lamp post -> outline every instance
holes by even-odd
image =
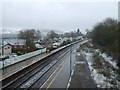
[[[2,60],[3,64],[2,62],[2,69],[4,73],[4,39],[2,37],[2,56],[3,56]]]
[[[70,46],[70,75],[71,77],[72,69],[72,43]]]
[[[75,57],[75,61],[74,62],[76,65],[77,57],[77,44],[76,46]]]

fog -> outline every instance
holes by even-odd
[[[30,28],[39,29],[45,31],[50,30],[54,30],[57,32],[64,32],[76,30],[79,28],[80,29],[82,33],[83,33],[87,32],[84,30],[89,29],[91,30],[96,23],[99,22],[103,21],[105,18],[110,17],[116,19],[118,18],[118,3],[116,2],[38,2],[40,3],[36,2],[5,2],[3,3],[2,4],[2,28],[10,31],[18,31],[22,29],[32,29]]]

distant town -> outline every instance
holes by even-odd
[[[54,31],[49,31],[46,36],[42,37],[42,33],[38,30],[32,29],[28,30],[22,30],[17,34],[12,33],[10,34],[3,34],[2,37],[3,40],[0,41],[0,56],[2,59],[6,59],[17,56],[21,55],[34,51],[41,49],[46,48],[46,52],[47,50],[48,52],[59,47],[66,45],[77,40],[83,40],[84,35],[83,35],[78,28],[76,31],[62,34],[59,34]],[[3,51],[2,49],[3,46]]]

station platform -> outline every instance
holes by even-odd
[[[4,68],[4,72],[1,68],[0,71],[0,81],[10,76],[15,73],[16,73],[21,70],[29,66],[42,59],[43,58],[44,58],[48,55],[50,54],[44,53],[36,56],[22,61],[14,64],[12,64]]]
[[[61,63],[58,67],[48,79],[42,86],[40,89],[43,90],[41,89],[45,89],[47,90],[56,88],[59,89],[66,89],[64,90],[68,89],[67,90],[76,88],[81,89],[88,89],[97,90],[97,86],[94,82],[90,74],[90,71],[88,67],[87,62],[83,57],[82,55],[76,59],[75,51],[73,51],[72,56],[72,74],[70,77],[70,57],[69,59],[70,55],[69,54],[64,58],[63,63]]]
[[[72,77],[71,77],[68,86],[69,84],[68,88],[70,89],[71,88],[82,88],[80,89],[85,88],[91,89],[92,87],[93,90],[97,90],[97,86],[94,82],[90,74],[90,71],[86,60],[83,56],[81,53],[79,57],[77,57],[76,63],[75,61],[75,66]]]

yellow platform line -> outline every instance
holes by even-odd
[[[48,90],[48,89],[52,84],[53,82],[56,78],[60,72],[63,68],[67,61],[66,59],[66,61],[63,66],[62,66],[58,72],[49,84],[46,89],[47,90]],[[56,70],[63,64],[62,62]]]

